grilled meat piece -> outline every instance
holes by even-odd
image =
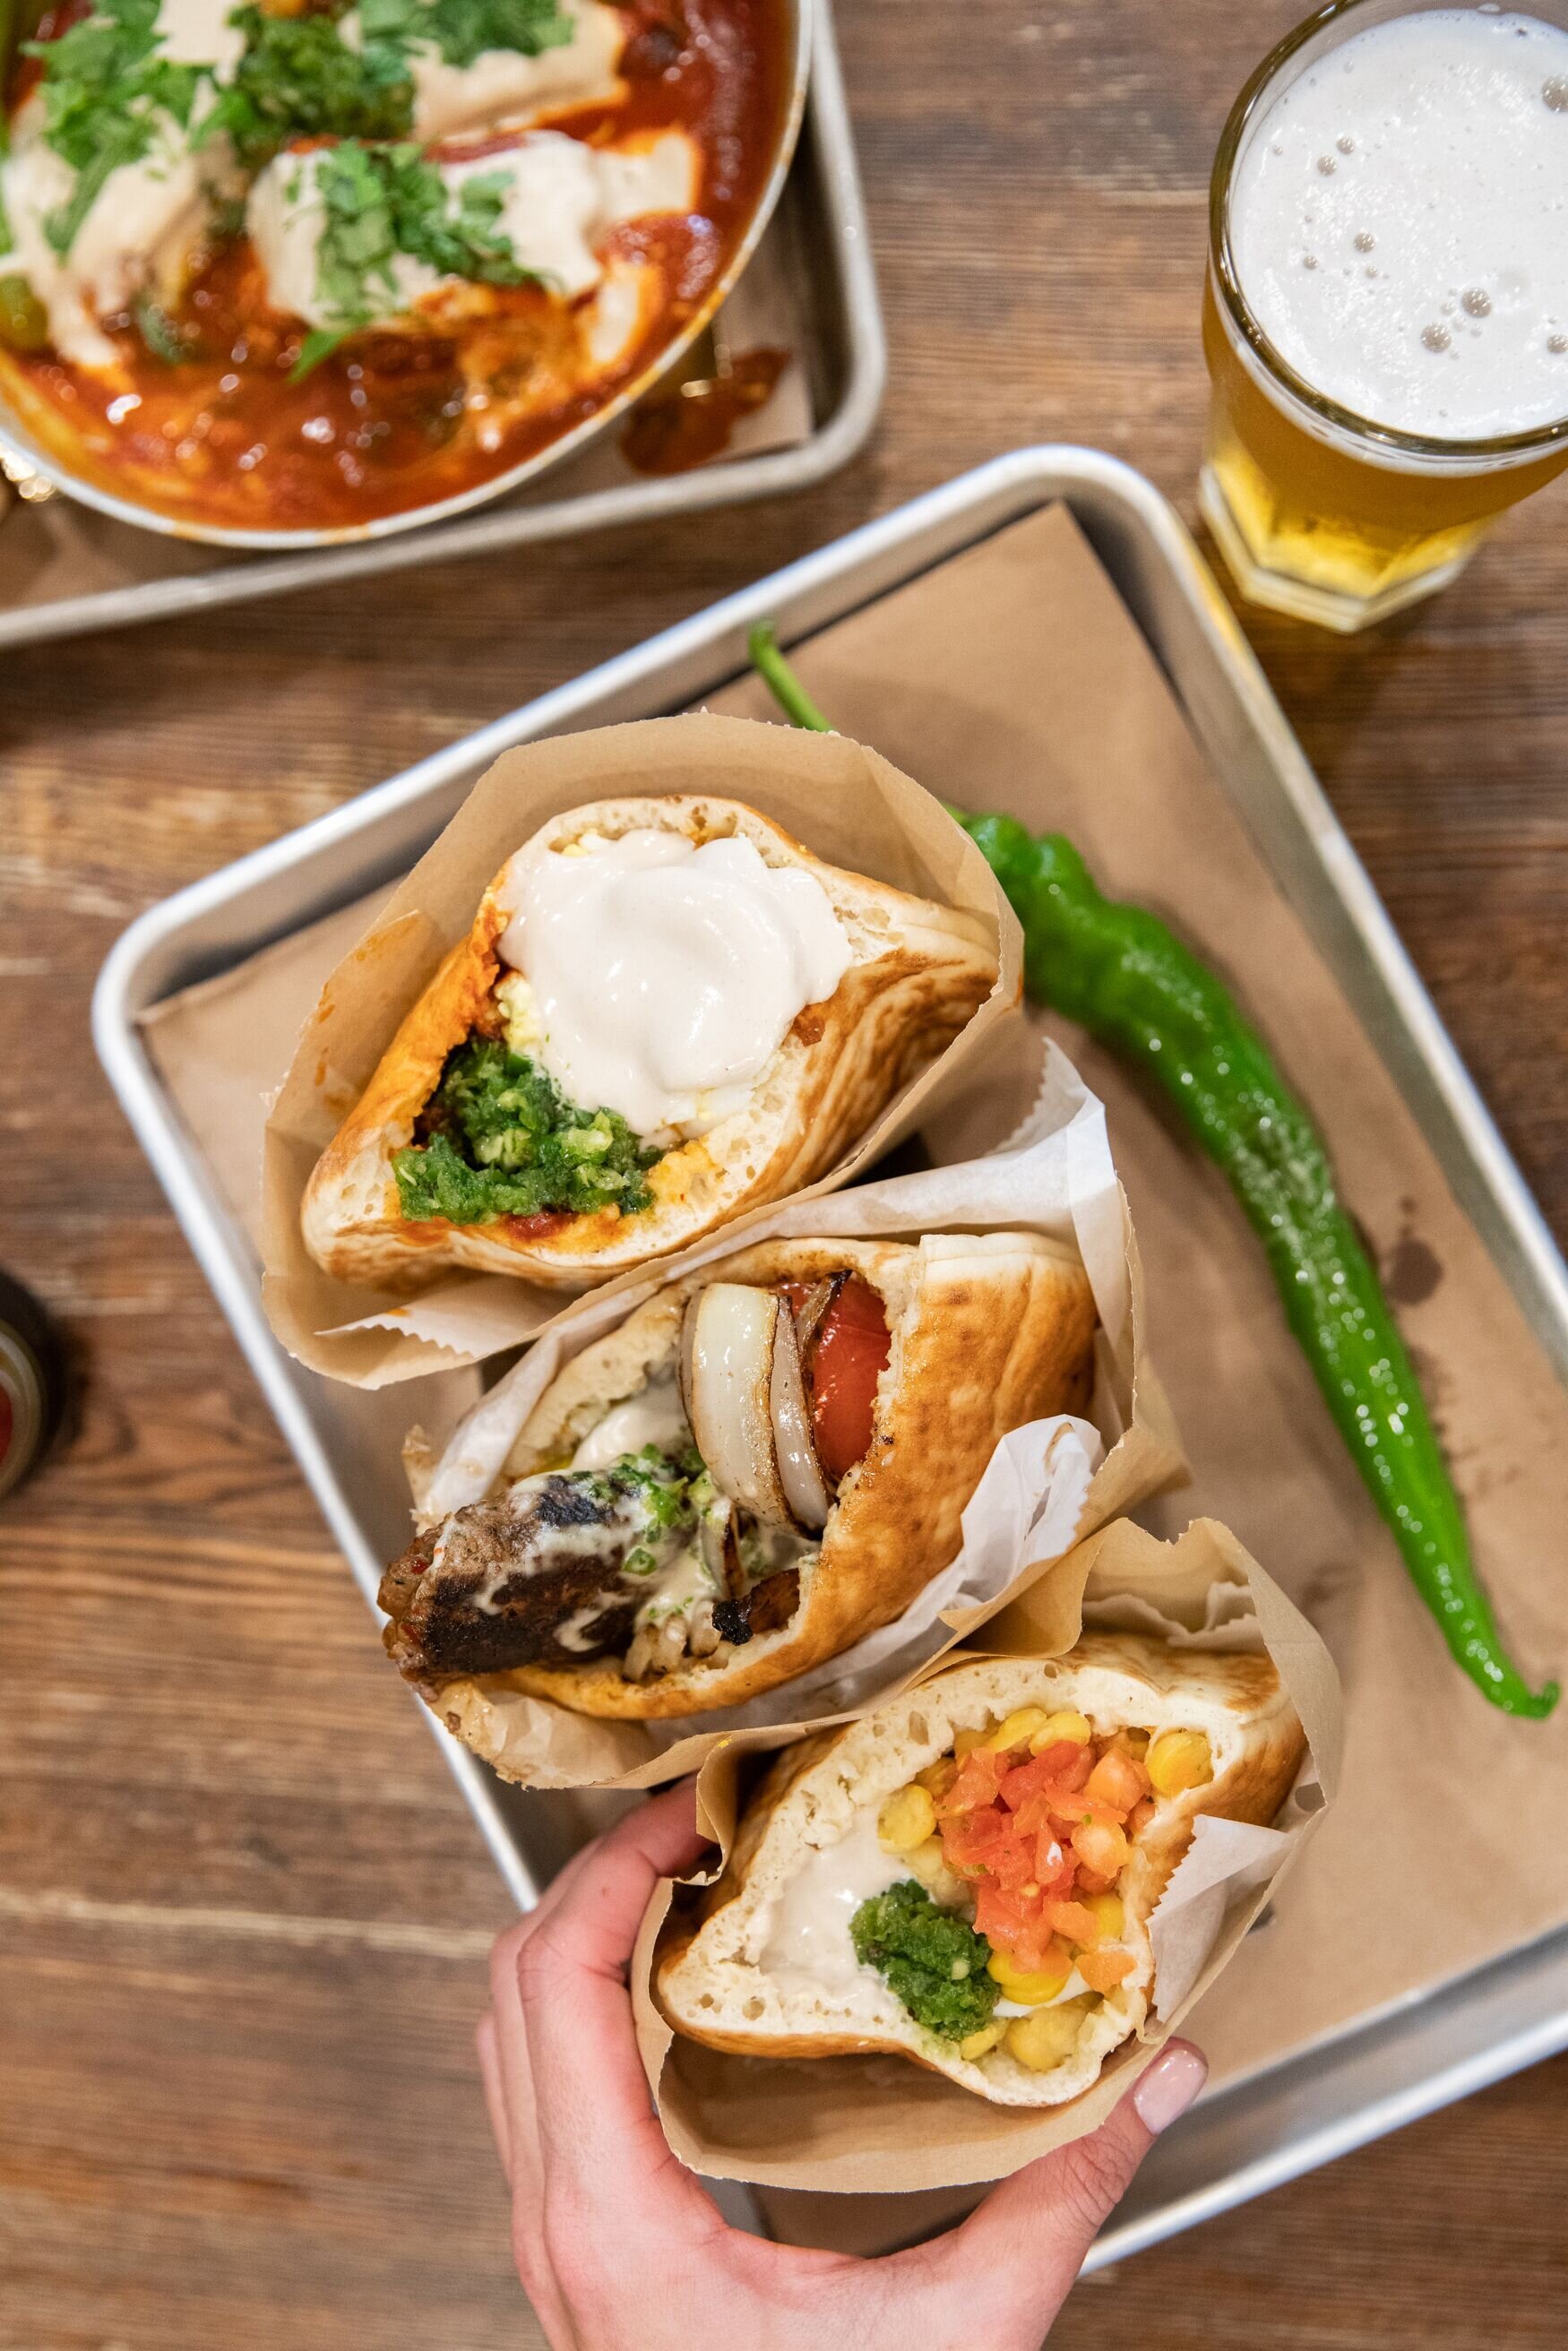
[[[740,1646],[756,1635],[778,1630],[789,1623],[800,1604],[800,1576],[798,1567],[777,1572],[753,1585],[741,1598],[724,1601],[714,1606],[713,1621],[723,1640]]]
[[[393,1663],[413,1681],[499,1671],[534,1662],[580,1663],[626,1646],[643,1591],[620,1575],[621,1563],[648,1531],[645,1512],[638,1495],[554,1472],[522,1480],[498,1499],[466,1506],[419,1537],[382,1576],[380,1603],[392,1619],[383,1636]]]

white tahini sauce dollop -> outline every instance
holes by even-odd
[[[862,1902],[912,1876],[906,1858],[885,1852],[878,1841],[876,1809],[862,1808],[843,1838],[810,1855],[781,1889],[761,1963],[765,1972],[789,1990],[809,1985],[851,2002],[862,1986],[877,2003],[882,1978],[858,1960],[850,1934],[851,1920]]]
[[[806,872],[770,868],[749,841],[725,837],[696,845],[673,831],[639,830],[613,841],[590,833],[570,853],[531,848],[512,859],[499,897],[511,918],[498,943],[499,956],[528,981],[536,1040],[529,1049],[570,1100],[586,1109],[610,1107],[646,1138],[702,1133],[737,1110],[803,1008],[831,997],[852,959],[850,942],[821,885]]]
[[[674,1371],[655,1376],[639,1393],[613,1405],[576,1447],[570,1465],[572,1469],[595,1471],[612,1468],[619,1460],[652,1444],[670,1452],[691,1443],[691,1434]]]

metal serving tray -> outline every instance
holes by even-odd
[[[1050,501],[1067,502],[1173,682],[1195,732],[1394,1073],[1451,1183],[1558,1367],[1568,1374],[1568,1270],[1210,576],[1173,510],[1143,477],[1103,454],[1058,445],[1009,455],[876,521],[502,719],[333,812],[148,911],[120,939],[104,967],[94,1003],[95,1036],[104,1065],[368,1600],[402,1531],[395,1462],[404,1416],[379,1397],[319,1380],[289,1362],[260,1313],[256,1259],[162,1085],[136,1023],[158,1001],[406,872],[500,750],[532,738],[685,707],[742,672],[749,627],[772,616],[787,643],[827,624]],[[1151,2158],[1087,2263],[1093,2269],[1131,2253],[1568,2045],[1568,1933],[1533,1943],[1437,1994],[1213,2094]],[[570,1845],[617,1799],[528,1794],[507,1787],[436,1729],[444,1753],[517,1901],[526,1907]]]
[[[885,340],[856,158],[829,1],[817,0],[808,99],[797,154],[753,268],[777,272],[802,321],[802,358],[812,419],[810,433],[794,446],[716,462],[669,477],[644,476],[584,489],[604,472],[598,446],[534,487],[472,517],[359,544],[272,556],[227,555],[204,548],[193,569],[189,551],[158,534],[108,521],[60,498],[48,507],[147,563],[147,576],[119,585],[26,603],[7,603],[8,532],[23,526],[0,511],[0,648],[186,614],[221,605],[421,564],[485,554],[793,491],[812,485],[845,465],[867,439],[880,407],[886,373]]]

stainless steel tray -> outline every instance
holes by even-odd
[[[1174,684],[1198,739],[1385,1057],[1462,1205],[1473,1219],[1558,1368],[1568,1376],[1568,1270],[1210,576],[1174,512],[1146,481],[1111,457],[1071,447],[1040,447],[1008,455],[872,524],[472,736],[335,811],[152,909],[124,935],[104,967],[95,999],[95,1033],[101,1060],[368,1599],[402,1531],[396,1463],[403,1416],[377,1396],[334,1386],[298,1369],[271,1338],[259,1309],[255,1257],[162,1086],[136,1025],[152,1005],[404,872],[438,831],[477,775],[504,747],[540,737],[687,706],[745,669],[747,632],[759,617],[776,618],[786,643],[820,628],[1052,499],[1067,501]],[[1568,1933],[1530,1946],[1409,2009],[1366,2022],[1305,2055],[1213,2094],[1149,2159],[1088,2266],[1117,2260],[1568,2044]],[[614,1800],[521,1794],[435,1732],[515,1898],[526,1907],[583,1828]]]
[[[118,585],[26,602],[12,601],[5,582],[15,576],[16,533],[26,521],[0,514],[0,648],[182,615],[233,602],[425,563],[483,554],[794,491],[821,480],[848,462],[868,437],[880,406],[886,373],[885,342],[853,141],[828,0],[819,0],[813,30],[810,91],[796,158],[752,270],[766,265],[788,282],[804,328],[802,356],[813,423],[809,436],[790,447],[716,462],[672,477],[639,477],[602,486],[603,461],[597,448],[514,497],[466,518],[358,545],[271,556],[223,555],[98,517],[59,499],[47,507],[146,574]]]

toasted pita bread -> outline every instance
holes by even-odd
[[[899,2053],[995,2103],[1021,2106],[1060,2105],[1091,2086],[1108,2054],[1140,2028],[1149,2011],[1155,1968],[1147,1925],[1202,1815],[1267,1824],[1288,1795],[1305,1750],[1304,1732],[1268,1657],[1175,1650],[1133,1635],[1092,1635],[1058,1660],[997,1660],[954,1666],[848,1727],[804,1740],[778,1757],[747,1806],[726,1869],[712,1888],[670,1913],[654,1961],[658,2001],[674,2029],[717,2049],[750,2056],[811,2058],[859,2052]],[[1029,2071],[1000,2044],[973,2063],[961,2058],[956,2044],[920,2027],[873,1968],[857,1969],[851,1990],[815,1985],[799,1970],[780,1979],[768,1952],[782,1893],[812,1856],[831,1849],[916,1773],[951,1750],[957,1730],[982,1729],[1020,1707],[1079,1709],[1100,1736],[1124,1728],[1201,1729],[1209,1738],[1215,1770],[1209,1784],[1162,1801],[1137,1838],[1120,1884],[1125,1923],[1120,1941],[1134,1954],[1134,1971],[1082,2020],[1077,2046],[1048,2073]]]
[[[610,1406],[637,1394],[675,1358],[686,1299],[710,1280],[769,1284],[851,1268],[880,1293],[889,1322],[890,1355],[879,1380],[869,1452],[842,1480],[818,1552],[802,1565],[800,1603],[788,1625],[643,1683],[624,1679],[613,1656],[570,1667],[539,1664],[441,1683],[430,1700],[455,1733],[509,1777],[508,1750],[528,1740],[519,1699],[544,1698],[595,1717],[673,1718],[740,1704],[838,1655],[868,1632],[894,1619],[959,1550],[961,1516],[1001,1436],[1035,1418],[1083,1408],[1090,1386],[1095,1311],[1088,1280],[1073,1253],[1037,1234],[925,1237],[917,1243],[769,1240],[671,1284],[612,1333],[583,1351],[543,1393],[507,1463],[506,1478],[527,1476],[567,1456]]]
[[[360,1282],[400,1282],[451,1266],[517,1275],[548,1288],[583,1289],[685,1247],[745,1210],[780,1197],[827,1173],[901,1089],[962,1029],[997,981],[997,940],[980,916],[936,904],[821,862],[768,819],[737,801],[685,797],[603,800],[555,817],[528,843],[558,849],[592,830],[613,839],[637,828],[681,831],[696,842],[736,834],[752,842],[768,865],[810,872],[822,887],[850,940],[853,960],[831,998],[804,1008],[756,1083],[749,1104],[699,1138],[669,1150],[649,1173],[653,1205],[629,1217],[612,1210],[567,1217],[542,1236],[505,1218],[469,1227],[402,1217],[392,1165],[439,1081],[445,1061],[481,1020],[500,970],[496,946],[509,918],[497,899],[506,870],[486,889],[468,935],[454,947],[404,1019],[363,1093],[313,1171],[301,1207],[301,1229],[311,1256],[331,1275]]]

